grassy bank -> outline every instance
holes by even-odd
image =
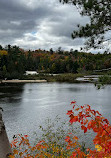
[[[77,82],[76,79],[78,77],[82,77],[87,74],[79,74],[81,73],[75,74],[69,73],[59,74],[53,75],[55,74],[45,74],[41,73],[37,75],[35,75],[31,76],[33,75],[24,76],[20,79],[25,80],[47,80],[49,82],[68,82],[72,83]]]
[[[72,83],[83,82],[81,81],[80,81],[75,80],[79,77],[81,77],[93,75],[100,75],[100,77],[99,77],[97,82],[96,83],[96,84],[100,84],[102,85],[107,84],[111,84],[111,77],[110,77],[111,75],[103,73],[102,75],[102,73],[96,74],[89,72],[85,72],[87,73],[75,73],[77,74],[70,73],[56,74],[40,73],[36,75],[24,75],[17,79],[14,79],[15,83],[17,80],[17,82],[22,81],[27,82],[31,81],[29,82],[34,82],[38,81],[36,82],[40,81],[39,82],[43,80],[47,81],[48,82],[67,82]],[[89,82],[91,81],[92,83],[92,79],[90,78],[89,78]],[[6,82],[8,81],[8,80],[9,79],[5,80],[3,81]],[[3,80],[2,80],[0,81],[2,84]],[[10,80],[11,83],[13,81],[11,80]]]

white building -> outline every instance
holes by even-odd
[[[35,71],[26,71],[25,75],[36,75],[39,74]]]

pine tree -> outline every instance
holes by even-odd
[[[103,48],[103,44],[106,40],[107,41],[111,40],[111,37],[110,39],[106,39],[105,37],[106,33],[110,32],[111,30],[111,0],[60,0],[60,2],[65,3],[73,4],[79,11],[82,17],[83,16],[88,16],[90,19],[90,23],[88,23],[84,26],[82,26],[78,24],[78,31],[73,31],[72,36],[72,38],[83,37],[87,38],[87,40],[85,44],[87,49],[92,47],[96,49],[97,48]]]

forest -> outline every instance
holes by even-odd
[[[76,74],[78,73],[82,73],[93,72],[91,73],[102,71],[100,70],[111,68],[111,53],[106,51],[102,54],[99,53],[95,54],[84,52],[80,52],[77,50],[63,51],[60,46],[55,52],[52,48],[48,51],[39,49],[31,51],[32,50],[25,50],[18,47],[20,46],[14,46],[8,45],[3,48],[0,44],[0,78],[3,79],[21,79],[27,70],[30,71],[36,71],[40,73],[49,73],[53,74],[68,73]]]

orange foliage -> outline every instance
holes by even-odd
[[[83,130],[85,134],[87,131],[92,129],[95,134],[96,132],[96,135],[93,141],[94,144],[96,149],[95,150],[87,149],[84,152],[81,147],[81,146],[78,142],[78,137],[72,135],[74,134],[70,133],[67,135],[65,141],[67,143],[67,147],[68,148],[64,149],[61,147],[56,146],[58,145],[47,143],[43,140],[39,142],[34,146],[31,146],[29,142],[28,137],[27,135],[24,135],[24,138],[22,135],[18,135],[13,141],[11,144],[11,146],[13,149],[13,156],[11,157],[15,157],[17,155],[24,158],[39,158],[37,157],[43,158],[47,157],[50,158],[54,157],[63,158],[67,157],[68,158],[111,158],[111,125],[110,125],[108,120],[103,117],[98,111],[92,110],[90,106],[89,105],[85,105],[80,107],[77,106],[75,101],[72,101],[70,105],[72,105],[72,110],[67,111],[67,115],[69,115],[70,120],[68,121],[72,124],[76,122],[79,122],[81,126],[81,130]],[[51,149],[51,152],[48,152],[49,148]],[[72,149],[74,150],[69,150]],[[76,116],[75,114],[76,112]]]

